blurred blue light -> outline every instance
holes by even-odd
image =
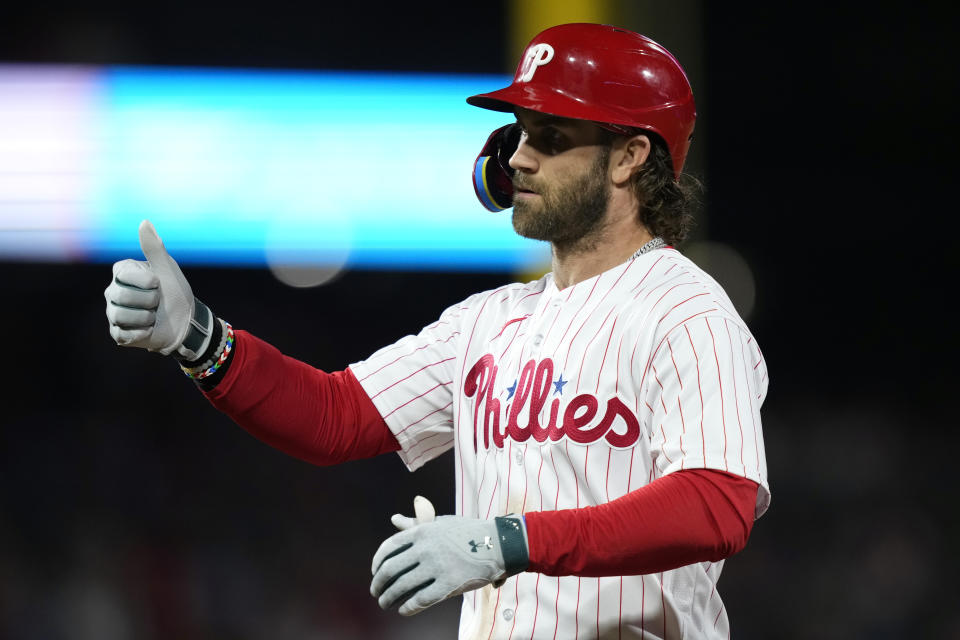
[[[491,130],[505,123],[510,116],[467,106],[465,97],[509,84],[509,78],[498,76],[324,72],[319,73],[111,67],[103,75],[100,157],[93,199],[95,238],[88,251],[92,260],[138,255],[137,228],[141,219],[151,218],[174,258],[193,263],[261,264],[268,260],[292,263],[342,263],[355,268],[510,269],[528,266],[544,259],[545,246],[515,236],[508,213],[490,214],[476,201],[471,182],[472,163]]]
[[[141,219],[151,218],[172,254],[183,263],[333,265],[360,268],[449,269],[523,269],[540,266],[548,255],[547,246],[515,236],[508,213],[490,214],[475,199],[471,180],[474,159],[491,131],[510,120],[510,115],[469,107],[466,96],[507,85],[509,77],[446,74],[314,72],[34,65],[0,65],[0,259],[55,261],[104,261],[138,256],[137,229]]]

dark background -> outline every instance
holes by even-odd
[[[660,41],[685,61],[686,41],[698,44],[701,151],[690,168],[706,179],[705,208],[697,238],[727,243],[746,257],[757,280],[757,301],[750,323],[771,368],[771,387],[763,412],[773,502],[742,554],[728,561],[720,585],[737,638],[960,638],[956,451],[960,451],[955,404],[957,343],[952,306],[958,262],[954,218],[954,16],[932,6],[887,10],[770,3],[759,8],[704,2],[697,22],[623,23]],[[171,362],[153,354],[117,348],[108,335],[101,294],[110,277],[109,265],[49,265],[0,263],[3,309],[0,324],[6,367],[0,435],[0,639],[454,637],[458,604],[447,603],[409,620],[380,610],[367,594],[370,557],[391,528],[387,519],[419,493],[432,497],[442,512],[453,508],[450,454],[409,475],[395,455],[331,468],[314,468],[260,444],[210,407]],[[505,0],[455,10],[451,3],[313,5],[310,10],[200,6],[178,11],[132,4],[121,11],[0,8],[0,61],[502,72],[511,72]],[[320,368],[337,369],[434,320],[446,305],[513,278],[503,273],[445,274],[350,272],[323,288],[300,290],[281,285],[266,270],[189,268],[191,286],[221,316]]]

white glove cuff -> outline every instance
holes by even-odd
[[[177,351],[181,360],[192,362],[198,360],[206,351],[209,346],[215,319],[208,307],[199,300],[194,299],[193,315],[188,326],[187,333]]]

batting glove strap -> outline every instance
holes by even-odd
[[[208,307],[199,300],[194,299],[194,306],[193,315],[189,324],[187,333],[182,343],[178,348],[174,356],[183,361],[194,361],[203,358],[204,352],[212,344],[210,338],[214,328],[214,318]]]
[[[501,551],[503,556],[506,574],[503,578],[493,584],[498,587],[503,584],[506,578],[525,571],[529,565],[529,554],[525,534],[525,527],[521,516],[511,515],[495,518],[495,522]]]

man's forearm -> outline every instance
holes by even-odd
[[[553,575],[607,576],[648,574],[668,570],[698,562],[720,560],[740,551],[745,545],[753,523],[758,484],[744,478],[715,470],[691,469],[670,474],[609,503],[593,507],[555,511],[525,513],[529,543],[530,571]]]
[[[226,373],[216,386],[203,392],[211,403],[260,440],[292,456],[319,465],[330,465],[353,459],[365,458],[399,449],[399,444],[350,370],[328,373],[284,355],[273,346],[244,331],[236,331],[236,344]]]

